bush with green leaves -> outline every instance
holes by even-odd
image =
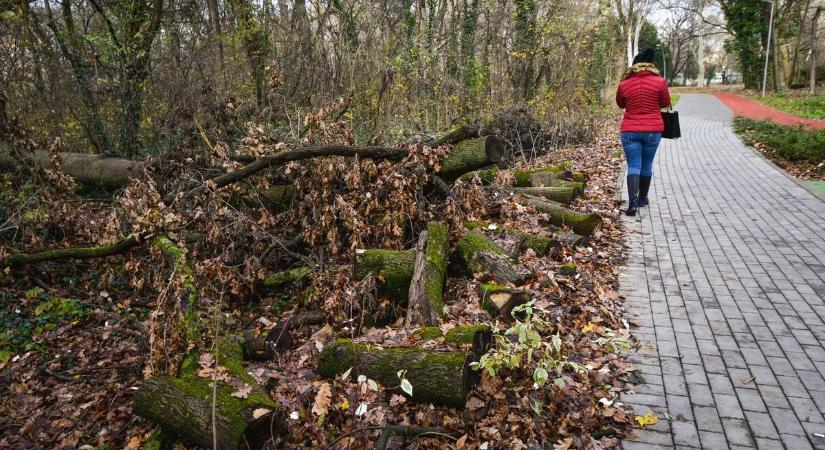
[[[490,376],[496,376],[503,369],[516,370],[514,369],[532,370],[533,385],[535,389],[542,387],[553,377],[552,383],[559,388],[566,386],[561,374],[568,368],[576,372],[585,371],[586,367],[566,359],[561,338],[558,332],[552,334],[553,326],[540,316],[547,311],[535,306],[535,301],[513,308],[512,314],[516,322],[502,333],[496,331],[494,335],[495,347],[470,366],[474,369],[487,371]]]
[[[825,160],[825,130],[813,131],[808,131],[796,128],[777,125],[770,122],[758,121],[737,117],[734,121],[734,129],[748,145],[760,145],[769,152],[789,162],[804,162],[814,164],[818,164]]]

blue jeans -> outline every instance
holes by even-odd
[[[627,174],[630,175],[652,176],[652,167],[654,158],[661,139],[661,132],[621,132],[621,140],[627,162]]]

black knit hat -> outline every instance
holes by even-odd
[[[648,48],[643,51],[639,53],[634,57],[633,62],[634,65],[640,63],[653,63],[655,59],[655,50],[652,48]]]

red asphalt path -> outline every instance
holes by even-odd
[[[738,116],[756,120],[768,120],[780,125],[799,127],[809,130],[820,130],[825,129],[825,121],[799,117],[780,111],[750,100],[739,95],[728,93],[713,93],[720,100]]]

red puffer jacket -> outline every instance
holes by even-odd
[[[670,98],[665,79],[650,71],[640,71],[630,75],[620,83],[616,96],[616,104],[625,110],[621,126],[621,132],[660,132],[664,130],[664,126],[661,116],[660,110],[670,104]]]

